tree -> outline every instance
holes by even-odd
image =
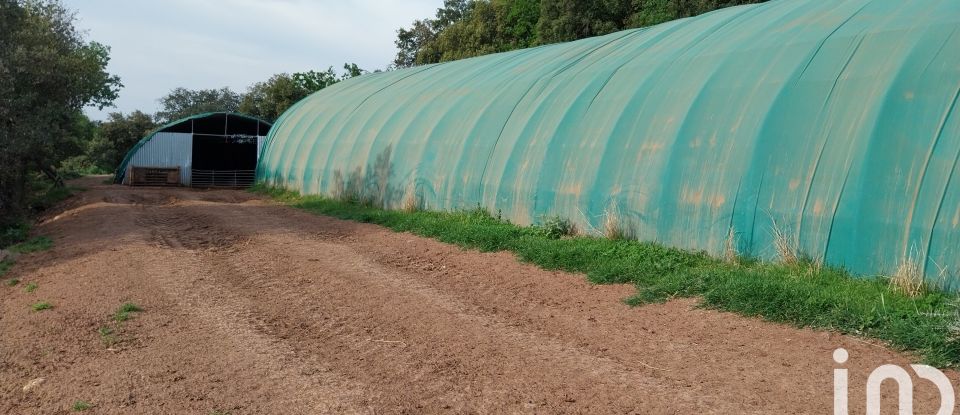
[[[611,33],[628,28],[629,19],[633,12],[631,0],[552,0],[541,2],[541,18],[538,24],[538,31],[539,43],[545,44],[568,41]]]
[[[631,27],[641,27],[659,24],[677,18],[676,4],[676,0],[633,0],[633,12],[630,18],[630,23]]]
[[[443,8],[438,9],[435,18],[415,21],[409,29],[400,28],[395,42],[398,52],[393,65],[400,68],[459,59],[545,44],[568,41],[606,34],[625,29],[656,24],[679,18],[692,16],[728,6],[761,2],[765,0],[469,0],[446,0]]]
[[[243,97],[239,110],[243,113],[258,117],[271,122],[275,121],[286,109],[307,95],[307,91],[287,73],[275,75],[266,81],[257,83],[251,86]]]
[[[736,5],[761,3],[767,0],[633,0],[632,5],[633,13],[629,18],[629,27],[639,27],[653,25],[676,19],[694,16],[715,10]]]
[[[500,4],[499,8],[503,10],[502,16],[498,16],[498,31],[501,35],[501,47],[503,51],[535,46],[537,42],[537,25],[540,19],[540,0],[501,0],[496,3]]]
[[[81,171],[93,170],[92,164],[87,157],[87,150],[98,134],[98,123],[89,119],[85,114],[78,112],[72,116],[72,121],[65,128],[64,140],[57,147],[54,159],[59,161],[57,168],[57,172],[66,177],[72,176]]]
[[[393,65],[399,69],[421,64],[439,62],[442,54],[437,54],[437,48],[431,44],[436,39],[437,35],[453,25],[469,16],[477,0],[444,0],[444,6],[436,10],[435,18],[414,21],[409,29],[400,28],[395,43],[398,49],[398,53],[394,60]]]
[[[436,35],[431,26],[428,20],[415,20],[409,29],[400,28],[398,31],[398,36],[395,42],[398,52],[392,65],[397,68],[404,68],[411,67],[418,64],[418,56],[425,45],[434,39]]]
[[[341,75],[341,80],[344,80],[355,77],[360,76],[367,72],[361,68],[355,63],[345,63],[344,66],[345,73]]]
[[[432,29],[436,32],[440,32],[444,30],[448,27],[462,20],[467,17],[477,2],[476,0],[444,0],[444,6],[437,10],[435,19],[431,21]]]
[[[497,10],[493,3],[483,1],[475,3],[467,18],[454,22],[438,33],[434,40],[424,45],[418,60],[418,64],[440,62],[454,60],[497,52],[499,48],[499,42],[497,28]]]
[[[312,70],[305,72],[294,73],[292,77],[298,88],[304,91],[307,91],[307,94],[323,89],[340,81],[340,79],[331,66],[326,71],[316,71]]]
[[[0,227],[20,216],[25,205],[27,178],[31,171],[39,171],[61,186],[62,181],[55,168],[73,147],[75,128],[82,109],[89,104],[101,108],[111,104],[122,85],[119,78],[106,72],[110,48],[95,42],[88,42],[74,26],[75,15],[55,0],[0,0],[0,110],[0,167],[0,217]]]
[[[119,166],[126,154],[136,143],[155,129],[157,125],[149,114],[137,110],[127,115],[119,112],[109,113],[107,120],[100,123],[96,134],[87,146],[86,157],[93,166],[102,171],[113,171]]]
[[[450,24],[433,39],[422,46],[418,58],[418,63],[442,62],[532,46],[536,44],[536,26],[539,19],[540,5],[539,0],[494,0],[471,2],[471,9],[461,19]]]
[[[241,96],[227,87],[216,89],[206,89],[192,90],[181,87],[175,89],[160,99],[161,109],[154,116],[159,123],[167,123],[201,113],[212,112],[237,112],[240,106]]]
[[[266,81],[257,83],[249,87],[248,91],[244,94],[239,108],[240,112],[258,117],[268,121],[273,122],[292,105],[309,95],[343,80],[360,75],[366,72],[354,63],[344,64],[345,73],[337,75],[331,67],[324,71],[315,71],[299,72],[292,75],[284,73],[275,75]]]

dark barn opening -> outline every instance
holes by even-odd
[[[193,168],[199,170],[255,170],[257,163],[257,139],[196,135],[193,140]]]
[[[264,122],[234,114],[214,114],[208,117],[194,119],[191,126],[193,136],[192,151],[192,186],[197,187],[248,187],[254,183],[259,151],[258,137],[265,136],[270,126]]]

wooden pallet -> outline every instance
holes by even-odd
[[[129,180],[128,184],[132,186],[180,186],[180,167],[142,167],[130,166],[128,174]]]

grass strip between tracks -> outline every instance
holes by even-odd
[[[582,273],[595,284],[630,283],[637,287],[637,293],[626,301],[634,306],[679,297],[699,297],[703,307],[732,312],[796,326],[830,330],[884,341],[894,348],[915,353],[924,363],[943,368],[960,366],[960,303],[956,295],[931,288],[911,297],[894,289],[885,277],[857,278],[841,269],[824,266],[802,259],[791,264],[766,262],[743,258],[729,262],[700,253],[670,248],[656,243],[585,236],[557,238],[552,229],[542,226],[521,227],[499,219],[484,210],[446,212],[389,210],[317,196],[302,196],[295,192],[259,185],[251,190],[288,206],[336,218],[380,225],[399,232],[407,232],[479,251],[512,251],[522,260],[546,269]]]

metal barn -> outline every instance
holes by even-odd
[[[141,140],[129,151],[116,172],[116,183],[132,185],[213,187],[249,187],[254,183],[256,170],[264,140],[271,126],[268,122],[241,114],[220,112],[199,114],[164,125]]]

